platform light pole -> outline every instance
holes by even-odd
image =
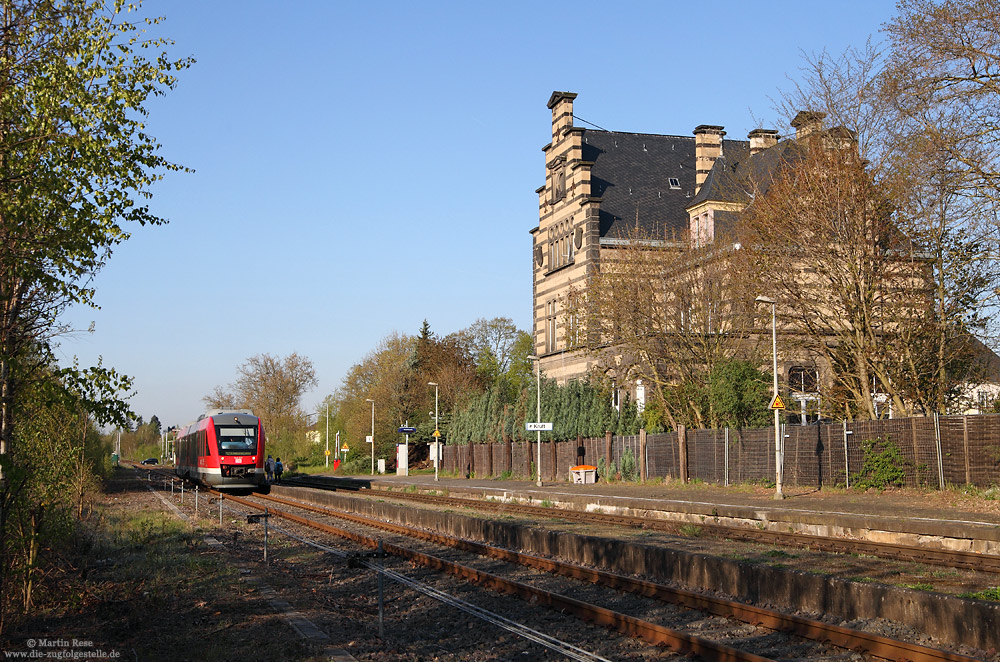
[[[439,481],[440,444],[440,435],[438,421],[438,406],[439,384],[434,382],[428,382],[428,386],[433,386],[435,390],[435,408],[434,412],[435,428],[434,440],[435,456],[434,460],[435,476],[434,480]]]
[[[776,491],[774,499],[778,500],[783,499],[783,458],[780,428],[780,410],[773,406],[778,398],[778,376],[776,342],[776,301],[770,297],[758,296],[754,302],[770,304],[772,313],[772,347],[773,369],[773,395],[772,406],[774,413],[775,443],[776,481]]]
[[[375,401],[369,398],[364,401],[372,403],[371,404],[371,475],[374,476],[375,459],[375,440],[374,431],[375,409]]]
[[[541,422],[540,409],[540,357],[537,355],[529,355],[527,358],[535,361],[536,373],[536,423]],[[540,435],[540,430],[536,430],[536,447],[537,451],[536,472],[537,479],[536,484],[538,487],[542,487],[541,470],[541,458]]]
[[[326,430],[325,467],[328,468],[329,466],[329,458],[330,454],[329,447],[329,403],[327,403],[326,408]]]

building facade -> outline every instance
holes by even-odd
[[[592,352],[573,349],[573,316],[567,314],[571,292],[585,290],[588,279],[627,242],[636,229],[654,232],[681,247],[687,243],[700,248],[722,240],[750,199],[740,183],[750,177],[766,182],[767,173],[780,165],[798,140],[823,131],[821,113],[801,113],[793,123],[797,136],[782,142],[774,129],[755,129],[743,140],[728,140],[723,126],[705,124],[695,127],[690,135],[662,135],[595,130],[574,125],[574,92],[553,92],[547,105],[551,113],[551,142],[542,148],[545,156],[545,182],[538,190],[539,224],[531,230],[532,244],[534,345],[543,373],[561,383],[586,377],[599,370],[642,405],[644,385],[627,373],[628,358],[611,351],[599,358]],[[779,364],[780,377],[791,389],[792,406],[804,415],[807,410],[818,416],[819,367],[802,357],[788,357]]]

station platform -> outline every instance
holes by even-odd
[[[712,523],[902,544],[922,544],[949,549],[1000,554],[1000,501],[965,495],[956,491],[887,490],[882,492],[794,488],[785,490],[783,499],[776,501],[774,488],[726,487],[702,484],[683,485],[676,483],[603,483],[583,484],[543,481],[541,488],[534,481],[465,479],[441,476],[436,482],[433,474],[415,474],[408,476],[382,475],[353,477],[362,486],[398,490],[405,489],[473,498],[528,503],[544,501],[553,507],[655,518],[693,524]]]

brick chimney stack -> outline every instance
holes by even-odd
[[[699,125],[694,129],[696,154],[696,185],[695,194],[698,192],[710,173],[716,159],[722,156],[722,142],[725,132],[723,126],[707,125]]]
[[[780,137],[777,131],[772,129],[755,129],[748,134],[748,138],[750,142],[750,155],[752,156],[758,153],[776,145]]]
[[[796,129],[796,134],[795,139],[800,140],[820,131],[823,129],[823,121],[827,113],[816,111],[808,111],[804,110],[799,112],[791,122],[791,126]]]
[[[552,134],[553,142],[555,142],[564,130],[573,126],[573,100],[577,97],[577,93],[554,91],[551,96],[547,106],[552,110]]]

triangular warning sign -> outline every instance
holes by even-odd
[[[785,405],[779,395],[775,394],[770,404],[769,409],[782,410],[786,409]]]

